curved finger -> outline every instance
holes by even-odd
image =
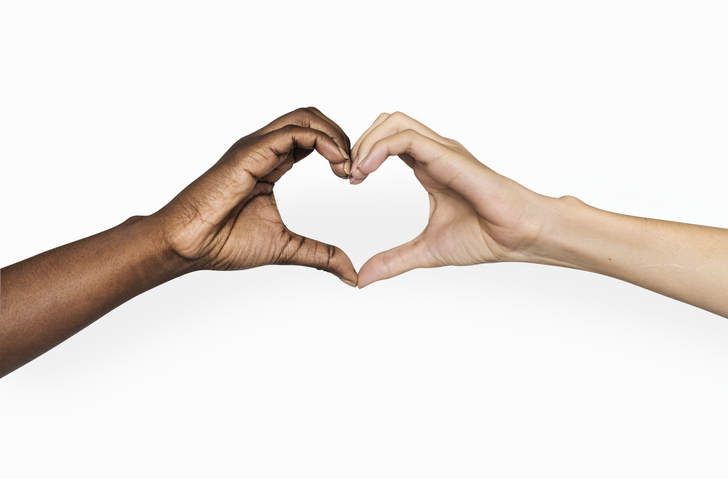
[[[347,178],[350,172],[351,163],[349,159],[350,140],[341,127],[326,116],[315,107],[306,107],[297,109],[278,118],[251,135],[256,136],[263,136],[286,126],[291,125],[314,129],[326,133],[336,144],[339,148],[345,160],[335,164],[340,166],[332,168],[337,176]]]
[[[400,156],[411,161],[404,161],[411,167],[419,160],[418,155],[414,154],[414,150],[418,151],[421,158],[425,160],[432,156],[445,154],[448,149],[441,144],[412,130],[406,130],[378,140],[369,150],[369,154],[363,158],[357,158],[355,168],[349,179],[350,183],[354,185],[362,183],[368,175],[376,171],[390,156]]]
[[[385,121],[388,116],[389,118],[389,113],[384,112],[380,114],[377,118],[367,130],[362,134],[354,145],[351,149],[351,158],[356,159],[358,154],[359,147],[363,139],[367,137],[370,132],[380,124]]]
[[[363,288],[375,282],[394,277],[417,268],[432,267],[436,265],[424,242],[421,237],[418,237],[409,242],[386,251],[379,253],[370,258],[360,269],[358,277],[358,284],[359,288]]]
[[[330,124],[337,130],[345,141],[345,145],[339,145],[343,155],[346,157],[347,161],[340,163],[330,163],[331,168],[335,175],[341,178],[348,178],[350,174],[352,163],[350,155],[351,142],[348,136],[339,125],[321,112],[321,111],[314,107],[306,108],[314,114]]]
[[[290,233],[290,239],[274,264],[291,264],[311,267],[332,273],[348,285],[357,286],[358,276],[350,259],[340,248],[311,239],[294,233]]]
[[[352,155],[355,160],[352,166],[352,171],[356,169],[363,158],[367,157],[373,145],[381,139],[406,130],[413,130],[424,136],[441,143],[445,144],[448,140],[435,132],[425,125],[403,113],[398,111],[391,114],[378,124],[369,130],[367,134],[363,135],[355,153],[352,149]]]
[[[379,140],[371,148],[367,156],[359,160],[357,168],[352,174],[352,178],[359,183],[369,175],[378,169],[388,157],[398,155],[413,158],[417,163],[421,164],[434,179],[448,186],[462,174],[472,172],[473,163],[450,148],[437,141],[425,136],[414,130],[405,130]]]
[[[337,123],[321,112],[318,108],[312,106],[305,109],[308,110],[323,120],[331,125],[340,133],[341,137],[345,140],[345,144],[341,145],[347,153],[349,152],[351,147],[351,143],[349,138],[341,127]]]
[[[267,175],[279,165],[282,157],[294,150],[301,152],[301,156],[305,156],[314,149],[331,163],[338,164],[346,161],[338,146],[327,133],[317,130],[289,124],[279,129],[270,132],[257,139],[257,143],[252,147],[253,151],[247,148],[239,152],[236,166],[249,174],[257,180]]]

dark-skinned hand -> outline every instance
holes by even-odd
[[[314,107],[297,110],[280,117],[268,125],[236,142],[212,168],[185,189],[157,214],[168,245],[181,257],[194,264],[194,269],[239,270],[270,264],[290,264],[314,267],[331,273],[353,287],[357,282],[357,274],[348,256],[338,248],[293,233],[283,224],[274,195],[274,185],[296,163],[315,150],[329,161],[333,172],[341,178],[348,178],[350,141],[340,127]]]
[[[134,216],[116,227],[3,268],[0,307],[0,378],[70,337],[113,309],[137,295],[191,271],[206,269],[219,270],[240,270],[270,264],[291,264],[309,266],[330,272],[351,286],[357,285],[357,274],[350,260],[340,249],[290,232],[282,222],[273,193],[274,185],[294,164],[315,150],[328,160],[334,173],[343,178],[348,178],[350,163],[348,158],[349,140],[338,126],[313,107],[290,112],[235,143],[214,166],[187,187],[168,204],[152,216]]]

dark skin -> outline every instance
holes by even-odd
[[[153,215],[132,217],[119,226],[0,269],[0,378],[57,345],[129,299],[176,277],[198,270],[242,270],[270,264],[287,264],[308,266],[330,272],[349,285],[357,286],[357,274],[348,256],[338,248],[296,234],[287,229],[280,216],[273,192],[275,183],[296,163],[315,150],[328,161],[334,173],[341,178],[348,178],[350,141],[341,128],[315,108],[304,108],[284,115],[263,128],[239,140],[204,174],[187,187],[168,204]]]

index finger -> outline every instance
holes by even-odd
[[[315,150],[329,162],[335,164],[342,164],[345,160],[339,147],[327,133],[311,128],[289,124],[281,128],[270,132],[258,138],[255,153],[243,152],[244,157],[241,164],[242,170],[247,172],[256,179],[260,179],[268,174],[279,165],[281,156],[297,148],[304,150]]]
[[[330,161],[332,171],[338,176],[342,178],[348,178],[351,164],[349,155],[350,151],[350,140],[341,127],[326,116],[321,111],[314,107],[306,107],[297,109],[278,118],[254,133],[250,136],[261,136],[280,129],[288,125],[294,125],[306,128],[311,128],[323,132],[328,135],[331,139],[338,147],[344,159],[340,161]]]
[[[357,142],[352,150],[352,154],[354,158],[354,163],[352,166],[352,176],[359,165],[359,161],[367,157],[373,145],[380,140],[406,130],[413,130],[418,133],[439,143],[446,144],[448,140],[435,132],[420,122],[401,112],[397,111],[390,115],[385,113],[379,116],[375,122],[361,137]]]
[[[359,184],[370,174],[377,170],[389,156],[405,156],[420,164],[434,180],[459,192],[471,186],[472,179],[477,175],[478,167],[484,165],[469,160],[450,148],[437,141],[414,130],[408,129],[380,139],[372,145],[366,157],[360,159],[353,180],[353,184]]]

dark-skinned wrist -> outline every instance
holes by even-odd
[[[201,259],[193,259],[185,257],[177,252],[168,241],[169,235],[167,223],[158,213],[147,216],[132,216],[123,224],[128,224],[130,228],[139,228],[146,239],[145,243],[148,248],[147,254],[150,262],[158,267],[160,284],[188,273],[205,269]]]

